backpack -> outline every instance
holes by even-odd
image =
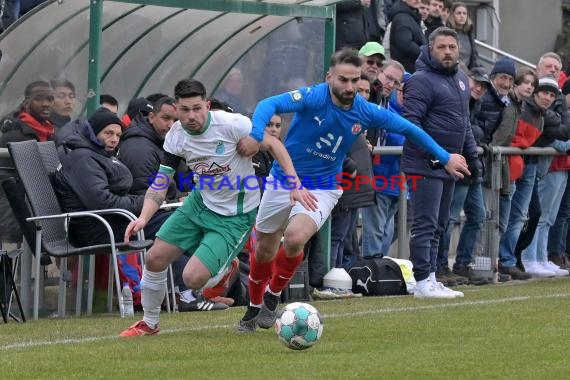
[[[389,258],[378,257],[360,259],[348,271],[352,279],[352,289],[354,293],[361,293],[366,296],[404,295],[408,294],[406,284],[400,266],[394,261]]]

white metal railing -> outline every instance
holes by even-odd
[[[492,52],[511,59],[515,62],[521,65],[526,66],[533,69],[536,69],[536,65],[515,56],[497,48],[485,43],[478,40],[475,40],[476,45],[480,46]]]

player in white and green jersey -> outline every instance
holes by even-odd
[[[158,326],[161,303],[164,297],[168,265],[185,252],[191,256],[183,271],[183,280],[188,288],[196,290],[215,285],[222,277],[233,259],[242,248],[253,226],[259,200],[259,190],[253,185],[257,183],[250,158],[239,155],[236,148],[240,139],[249,135],[252,123],[245,116],[218,111],[210,112],[204,86],[196,80],[182,80],[175,87],[176,108],[179,120],[171,129],[166,137],[164,147],[166,153],[158,175],[146,194],[142,212],[137,220],[129,224],[125,233],[125,241],[142,229],[164,201],[168,185],[174,174],[179,162],[183,158],[194,173],[197,185],[184,202],[162,226],[153,245],[147,253],[141,283],[144,318],[122,332],[119,336],[126,337],[155,334],[160,330]],[[265,136],[262,145],[271,152],[293,183],[300,183],[289,156],[281,143],[271,136]],[[290,194],[290,202],[298,201],[306,207],[316,209],[315,198],[307,191],[294,186]],[[200,294],[194,294],[196,310],[210,309]]]

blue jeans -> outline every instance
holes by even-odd
[[[516,263],[515,249],[519,236],[524,224],[524,220],[527,213],[535,181],[537,165],[535,163],[525,164],[522,176],[515,184],[515,190],[512,197],[510,210],[507,227],[500,240],[499,247],[499,262],[504,267],[514,267]]]
[[[393,227],[390,231],[390,221],[398,209],[398,197],[390,196],[382,193],[376,192],[376,204],[362,209],[362,253],[363,257],[369,257],[380,253],[388,255],[392,240]]]
[[[21,4],[21,0],[2,0],[1,2],[2,8],[1,27],[5,30],[13,23],[19,18],[20,14]]]
[[[568,176],[566,171],[557,171],[555,172],[549,172],[542,178],[538,182],[538,194],[542,213],[538,222],[537,228],[531,243],[522,253],[522,260],[525,262],[547,262],[547,252],[548,238],[550,227],[554,224],[564,193],[559,190],[565,188]]]
[[[343,268],[344,248],[347,237],[351,237],[356,226],[356,222],[358,213],[358,208],[344,208],[340,207],[334,210],[333,209],[331,225],[331,237],[330,260],[330,268]]]
[[[456,183],[451,204],[449,218],[447,226],[442,235],[438,252],[438,271],[448,266],[448,259],[450,242],[453,229],[460,219],[460,213],[463,208],[466,218],[465,223],[461,231],[456,253],[456,264],[464,266],[469,265],[473,260],[473,254],[474,248],[479,239],[481,231],[486,215],[482,189],[480,182],[472,185]]]
[[[415,280],[419,281],[427,279],[431,272],[436,272],[437,266],[437,257],[439,242],[441,236],[448,223],[449,213],[455,184],[454,181],[430,177],[423,177],[416,181],[416,188],[411,193],[411,208],[414,217],[412,222],[410,239],[409,244],[410,260],[412,261]]]
[[[570,182],[567,181],[565,189],[554,225],[550,229],[548,239],[548,252],[551,253],[562,254],[566,252],[567,246],[567,241],[568,229],[570,218]]]

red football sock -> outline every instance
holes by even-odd
[[[285,288],[303,259],[303,254],[302,250],[296,257],[290,257],[286,256],[283,246],[281,246],[274,261],[273,275],[269,284],[270,291],[274,293],[279,293]]]
[[[254,253],[250,253],[249,258],[250,260],[249,287],[250,304],[255,305],[261,305],[263,302],[263,296],[272,271],[273,261],[262,263],[256,261]]]
[[[228,271],[216,285],[210,288],[205,288],[202,293],[206,298],[211,299],[221,296],[225,295],[226,291],[227,291],[229,286],[229,282],[239,270],[239,261],[236,257],[232,262]]]

